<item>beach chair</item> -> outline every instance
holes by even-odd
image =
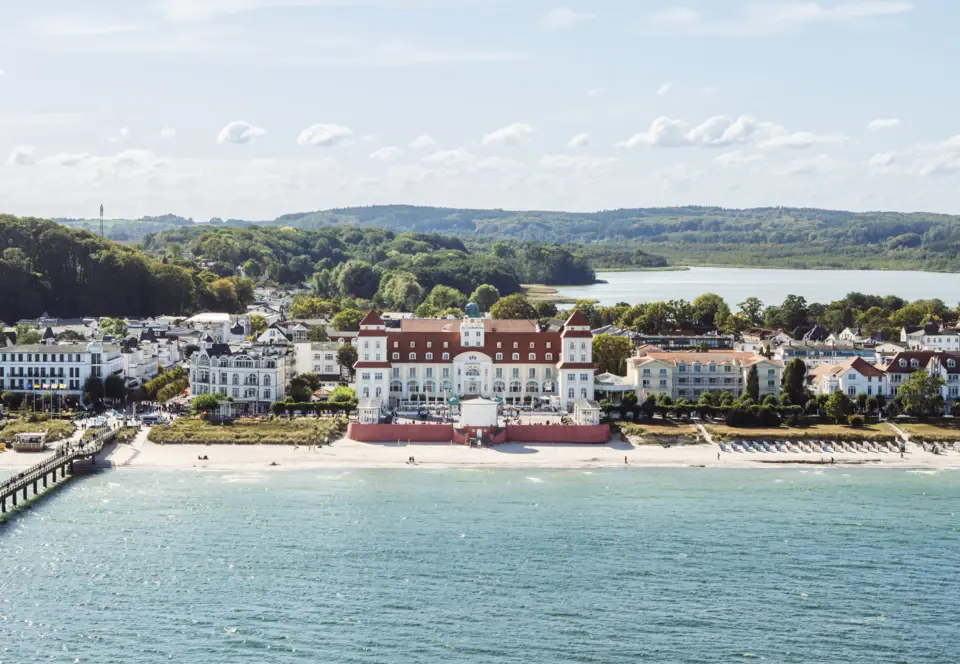
[[[784,451],[782,442],[777,441],[779,442],[775,442],[776,447],[778,452],[782,453]]]
[[[746,447],[747,451],[752,453],[757,451],[755,448],[755,443],[751,442],[745,442]]]
[[[728,452],[727,448],[726,443],[722,442],[720,443],[721,451],[724,452]]]

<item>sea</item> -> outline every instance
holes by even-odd
[[[831,664],[956,663],[960,653],[960,472],[865,469],[733,469],[471,470],[413,468],[265,473],[185,472],[123,469],[77,479],[0,528],[0,663],[60,663],[431,663],[703,663],[753,661]]]
[[[715,293],[723,297],[731,307],[751,296],[757,297],[767,305],[780,304],[788,294],[803,296],[809,302],[827,303],[843,298],[849,291],[881,296],[894,295],[910,300],[940,298],[949,306],[955,306],[960,290],[960,274],[904,271],[850,270],[809,270],[694,267],[681,271],[643,271],[599,272],[597,278],[607,283],[584,286],[558,287],[559,294],[566,297],[596,300],[606,307],[622,302],[632,304],[683,299],[691,301],[703,293]]]

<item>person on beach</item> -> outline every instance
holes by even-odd
[[[624,461],[625,465],[628,465],[628,458],[625,454]]]

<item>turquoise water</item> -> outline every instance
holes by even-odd
[[[407,469],[233,475],[122,470],[82,479],[0,530],[0,662],[182,663],[286,662],[461,662],[700,663],[750,660],[829,663],[956,662],[960,651],[960,472],[934,474],[893,470],[650,470],[646,469],[481,471]]]
[[[602,305],[611,306],[621,302],[632,304],[680,299],[691,301],[702,294],[710,292],[722,296],[732,309],[748,297],[755,296],[768,305],[780,304],[788,294],[803,296],[810,302],[828,303],[840,299],[850,292],[878,295],[896,295],[909,300],[939,298],[950,304],[956,300],[956,294],[960,288],[960,274],[896,271],[789,270],[783,269],[694,267],[684,271],[599,272],[597,276],[608,283],[586,286],[558,287],[559,294],[566,297],[598,300]]]

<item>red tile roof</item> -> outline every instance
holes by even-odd
[[[590,328],[590,323],[579,310],[574,310],[565,323],[567,327],[571,326],[584,327]]]
[[[377,312],[371,309],[366,315],[360,322],[360,326],[383,326],[384,324],[383,320]]]

